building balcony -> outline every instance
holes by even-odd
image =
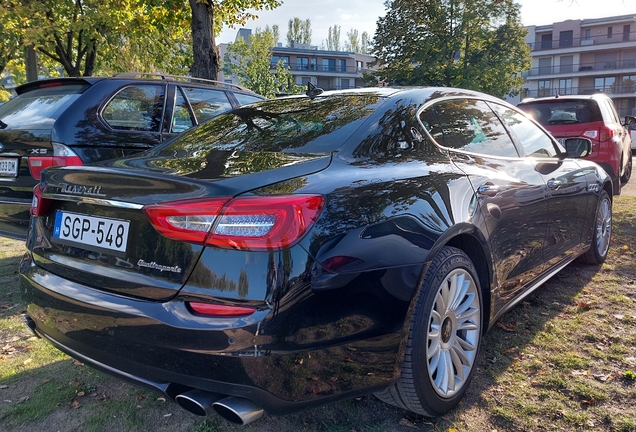
[[[356,76],[360,76],[365,72],[371,72],[374,70],[367,68],[362,68],[354,66],[349,66],[343,67],[336,65],[327,66],[325,65],[312,65],[290,64],[286,64],[292,74],[297,75],[301,73],[306,73],[315,75],[317,74],[321,75],[330,74],[348,74]],[[276,63],[271,63],[270,68],[274,71],[276,67]]]
[[[603,93],[613,98],[626,97],[632,97],[636,98],[636,85],[632,84],[628,85],[615,85],[602,88],[595,88],[591,86],[573,87],[557,89],[559,88],[546,88],[531,90],[526,90],[524,93],[524,97],[549,97],[559,95],[581,94],[588,95],[598,93]]]
[[[629,73],[636,72],[636,59],[604,62],[584,63],[567,65],[562,65],[547,67],[539,67],[533,68],[523,74],[524,78],[533,77],[564,74],[573,75],[596,75],[603,74],[610,71],[619,71]]]
[[[533,52],[538,51],[544,51],[583,47],[592,47],[600,45],[617,44],[623,44],[632,47],[636,40],[636,32],[632,32],[624,36],[620,33],[609,39],[606,34],[603,35],[591,36],[587,38],[578,38],[554,40],[543,41],[539,41],[529,44]]]

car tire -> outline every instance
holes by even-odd
[[[628,159],[628,163],[624,170],[623,174],[620,179],[621,183],[625,184],[626,183],[630,180],[632,172],[632,160],[631,153],[630,151],[630,156]]]
[[[611,239],[612,223],[612,202],[606,191],[602,191],[599,197],[595,216],[592,240],[590,248],[586,253],[581,256],[581,262],[588,264],[602,264],[606,259],[609,249]]]
[[[417,300],[412,320],[400,378],[388,388],[375,394],[381,401],[430,417],[439,416],[457,406],[467,389],[474,371],[483,328],[481,289],[474,265],[464,252],[454,247],[444,247],[434,258],[428,269]]]

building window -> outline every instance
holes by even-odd
[[[309,82],[312,82],[311,77],[307,77],[303,76],[299,78],[301,79],[300,80],[299,85],[306,87]]]
[[[610,39],[612,38],[613,29],[612,26],[609,26],[607,29],[607,38]]]
[[[336,69],[336,64],[335,59],[329,59],[323,58],[322,61],[322,71],[335,71]]]
[[[296,61],[297,65],[297,70],[309,70],[309,58],[303,57],[297,57]]]
[[[598,77],[600,78],[595,78],[594,83],[594,90],[600,92],[613,93],[614,91],[615,81],[616,81],[615,77]]]
[[[559,47],[569,47],[573,45],[573,31],[571,30],[569,31],[564,31],[560,32],[559,41]]]
[[[315,58],[311,58],[310,61],[310,70],[317,70],[317,59]]]
[[[339,72],[346,72],[346,60],[344,59],[340,59],[338,60],[339,68]]]
[[[630,25],[628,24],[629,25],[624,25],[623,30],[623,41],[629,41],[630,39]]]
[[[363,62],[361,61],[356,61],[356,65],[357,71],[358,71],[362,70],[364,66],[363,67]]]
[[[545,34],[541,36],[541,49],[551,49],[552,47],[552,33],[548,33],[550,34]]]
[[[621,89],[623,93],[627,93],[636,92],[636,75],[632,75],[630,76],[623,76],[622,83],[622,89]]]
[[[585,34],[585,40],[589,40],[591,36],[591,31],[590,29],[586,29]]]
[[[341,89],[347,89],[351,88],[350,84],[350,80],[348,79],[342,79],[340,80],[341,84]]]
[[[553,73],[552,68],[552,58],[548,57],[549,58],[540,58],[539,61],[539,74],[541,75],[545,75]]]
[[[572,79],[560,79],[559,82],[559,93],[560,95],[564,95],[573,94],[572,89]]]
[[[573,56],[561,56],[560,59],[560,63],[559,72],[562,73],[569,73],[573,72]]]
[[[272,55],[271,61],[271,65],[274,67],[279,63],[277,62],[282,61],[283,65],[286,67],[288,67],[290,63],[290,59],[289,56],[282,56]]]
[[[550,96],[551,82],[550,80],[539,80],[538,83],[538,97],[541,97]]]

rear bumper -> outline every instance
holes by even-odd
[[[25,258],[21,265],[21,281],[32,329],[72,357],[125,380],[159,391],[172,398],[178,394],[194,388],[219,394],[246,398],[273,414],[283,414],[341,399],[369,393],[386,387],[399,375],[401,331],[381,334],[373,330],[348,338],[332,332],[331,323],[317,319],[316,327],[301,329],[308,338],[322,332],[331,333],[330,337],[300,346],[284,334],[286,319],[269,310],[259,311],[247,318],[215,319],[192,316],[182,301],[155,302],[124,297],[86,287],[66,280],[37,267],[30,258]],[[296,292],[306,301],[311,289],[306,287],[307,292]],[[353,316],[361,326],[369,317]],[[333,325],[342,328],[349,324],[341,322]]]

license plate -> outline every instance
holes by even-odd
[[[17,177],[18,171],[18,158],[0,158],[0,176]]]
[[[63,243],[69,243],[87,247],[89,249],[94,247],[121,252],[125,252],[126,250],[129,227],[129,221],[116,219],[90,216],[83,214],[68,212],[57,211],[54,225],[53,238],[59,240]]]

